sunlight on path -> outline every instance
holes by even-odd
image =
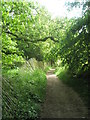
[[[84,105],[84,104],[81,99],[76,92],[72,90],[73,89],[63,84],[58,78],[54,73],[53,75],[53,73],[55,69],[51,69],[47,74],[47,84],[46,99],[42,108],[41,117],[42,118],[82,118],[87,117],[88,110],[87,109]]]

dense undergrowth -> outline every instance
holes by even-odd
[[[74,88],[72,89],[74,90],[78,93],[81,98],[86,106],[88,107],[88,93],[89,95],[88,90],[88,78],[85,78],[82,76],[83,77],[79,76],[72,75],[71,71],[66,69],[65,67],[61,67],[56,69],[56,74],[62,82],[70,87]]]
[[[21,119],[33,118],[32,119],[38,118],[40,110],[41,104],[43,102],[45,94],[46,83],[46,79],[45,72],[46,71],[48,70],[46,68],[45,71],[41,70],[43,69],[37,68],[39,69],[30,70],[30,68],[21,67],[21,68],[5,71],[7,70],[3,70],[2,72],[3,74],[2,76],[3,80],[2,81],[2,96],[3,100],[2,111],[3,109],[2,113],[3,119],[13,118],[14,119],[20,118]]]

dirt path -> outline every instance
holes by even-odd
[[[53,74],[54,69],[51,69],[47,74],[47,84],[46,99],[42,108],[41,117],[42,118],[78,118],[87,117],[87,113],[88,111],[86,107],[84,105],[82,101],[76,92],[72,90],[73,89],[69,87],[62,83],[55,74]]]

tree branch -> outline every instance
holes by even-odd
[[[5,33],[10,34],[18,38],[18,35],[15,34],[9,31],[5,31]]]
[[[33,42],[44,42],[49,39],[50,39],[55,42],[59,42],[59,41],[54,39],[52,36],[47,36],[49,37],[46,37],[42,39],[38,39],[34,41],[30,41]]]
[[[36,43],[37,42],[41,42],[39,41],[44,42],[48,39],[50,39],[55,42],[59,42],[60,41],[56,40],[51,36],[46,37],[42,39],[32,40],[28,39],[25,37],[20,37],[17,35],[9,31],[5,31],[5,33],[15,36],[17,39],[18,40],[24,39],[26,41]]]

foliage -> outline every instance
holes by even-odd
[[[71,7],[83,6],[82,7],[82,13],[83,13],[82,17],[69,19],[67,18],[59,18],[51,19],[51,17],[47,11],[44,7],[40,7],[39,4],[35,3],[31,1],[32,2],[20,2],[18,5],[18,2],[2,2],[2,32],[3,48],[2,52],[3,64],[5,66],[14,67],[12,66],[17,66],[20,61],[21,57],[23,57],[21,62],[23,62],[23,58],[25,59],[29,59],[33,57],[40,61],[43,60],[48,61],[54,64],[58,59],[62,60],[63,65],[67,65],[68,68],[72,70],[73,73],[78,75],[79,72],[88,72],[90,68],[89,63],[89,41],[90,27],[90,23],[88,20],[90,16],[89,13],[90,12],[88,8],[89,6],[89,2],[87,1],[79,3],[70,3]],[[12,59],[13,58],[17,59],[16,60],[16,61]],[[10,61],[8,62],[6,64],[6,61]],[[8,45],[8,46],[5,45],[9,44]],[[18,57],[13,57],[16,56]]]
[[[2,33],[2,59],[3,63],[2,64],[2,68],[6,69],[9,68],[14,68],[18,65],[21,65],[25,62],[22,56],[23,52],[22,54],[17,47],[16,48],[17,44],[16,41],[12,41],[11,38],[4,33]]]
[[[44,100],[46,84],[46,78],[45,74],[42,70],[38,69],[34,70],[35,71],[30,71],[30,68],[25,70],[25,67],[24,70],[21,66],[21,68],[10,70],[6,72],[7,71],[3,71],[3,83],[2,90],[3,97],[2,95],[3,100],[2,111],[3,109],[2,114],[4,119],[15,118],[13,119],[19,118],[23,119],[32,118],[37,118],[40,111],[40,105],[43,100]]]
[[[48,24],[50,17],[46,12],[44,8],[39,8],[41,7],[37,4],[35,4],[32,2],[26,3],[28,2],[19,2],[19,5],[18,2],[2,2],[2,41],[3,51],[2,49],[3,65],[7,66],[9,65],[13,67],[14,63],[13,62],[13,58],[12,60],[10,59],[14,57],[14,53],[16,57],[17,55],[17,59],[19,59],[19,55],[22,60],[21,56],[25,59],[29,59],[34,57],[35,58],[38,60],[43,60],[43,54],[41,49],[39,43],[36,43],[38,39],[40,39],[44,37],[48,34],[48,30],[47,25]],[[6,63],[7,59],[10,61],[8,65]],[[20,61],[22,62],[24,60]],[[46,21],[47,23],[46,25]]]
[[[64,39],[60,40],[62,41],[62,45],[60,42],[60,48],[59,52],[61,60],[63,65],[67,65],[67,69],[68,67],[72,72],[74,74],[79,75],[80,73],[83,74],[87,74],[86,76],[90,75],[89,74],[90,65],[89,62],[89,39],[90,29],[89,25],[90,27],[90,22],[88,20],[90,16],[89,13],[90,12],[87,8],[88,4],[85,3],[87,3],[86,1],[83,5],[86,9],[86,10],[82,16],[83,17],[78,17],[80,18],[70,20],[69,25],[71,22],[71,25],[70,25],[65,33],[65,35]]]

